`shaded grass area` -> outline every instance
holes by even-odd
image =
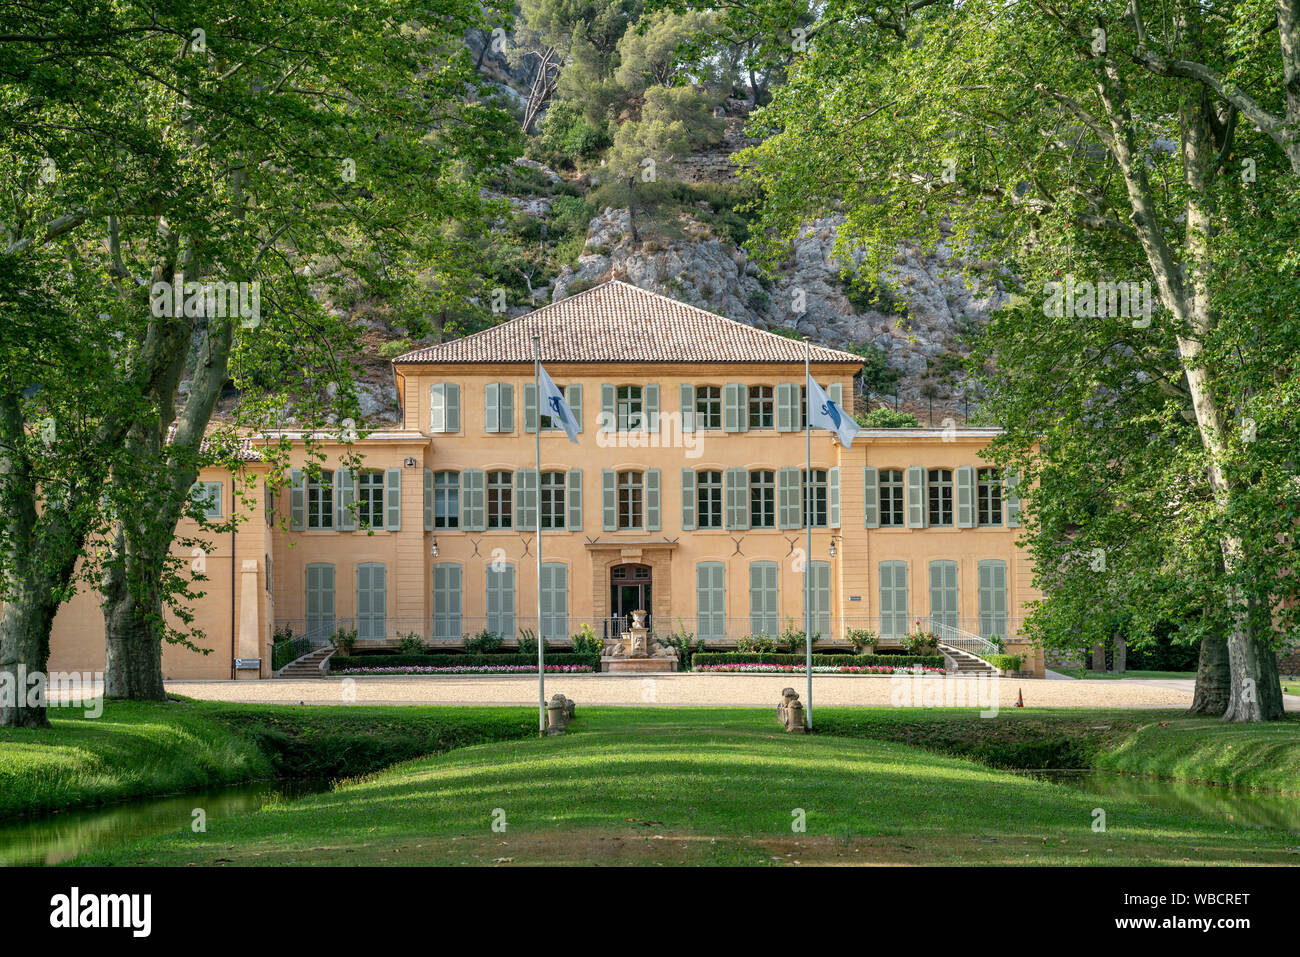
[[[1129,670],[1120,673],[1098,672],[1080,668],[1054,668],[1059,673],[1074,678],[1096,680],[1139,678],[1156,679],[1182,679],[1193,680],[1197,677],[1195,671]]]
[[[349,706],[285,707],[178,700],[165,702],[106,701],[103,715],[92,720],[68,709],[52,709],[50,730],[0,728],[0,817],[59,810],[274,777],[329,778],[366,773],[410,757],[444,751],[467,744],[536,734],[536,717],[530,709]]]
[[[994,717],[982,717],[978,711],[959,709],[913,709],[904,717],[892,709],[818,708],[815,725],[818,733],[912,744],[936,752],[968,757],[997,768],[1038,769],[1095,768],[1196,782],[1300,792],[1300,716],[1290,715],[1285,721],[1262,724],[1227,724],[1215,718],[1189,718],[1181,710],[1026,709],[1002,710]]]
[[[1127,799],[1107,799],[1107,832],[1091,830],[1097,797],[892,741],[827,734],[788,736],[765,709],[581,708],[566,737],[482,743],[408,762],[309,798],[216,824],[200,835],[186,830],[80,859],[79,863],[180,865],[666,863],[670,864],[913,863],[1053,864],[1300,863],[1300,839],[1283,830],[1245,828],[1197,816],[1158,811]]]

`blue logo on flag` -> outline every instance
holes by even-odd
[[[557,394],[549,397],[549,404],[552,409],[552,417],[560,422],[564,422],[568,419],[564,411],[564,403],[562,397]]]
[[[829,400],[821,407],[822,414],[829,415],[834,423],[834,427],[837,432],[840,429],[842,420],[839,410],[833,401]]]

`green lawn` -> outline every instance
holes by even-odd
[[[678,864],[901,863],[1061,864],[1300,863],[1300,839],[1288,831],[1241,827],[1208,817],[1154,811],[1128,798],[1099,798],[901,743],[862,736],[785,734],[767,709],[580,708],[578,719],[564,738],[502,740],[417,759],[314,796],[228,821],[210,822],[207,834],[186,830],[80,861],[99,864],[454,864],[655,863]],[[1101,801],[1108,819],[1105,833],[1093,832],[1093,811]],[[1007,721],[1036,720],[1043,715],[1022,712]],[[838,709],[821,709],[818,720],[832,721]],[[1097,713],[1078,713],[1074,720],[1098,722]],[[803,814],[806,832],[791,828]]]
[[[1053,670],[1060,674],[1079,679],[1099,680],[1137,678],[1160,679],[1181,679],[1194,680],[1196,676],[1196,671],[1185,672],[1175,671],[1143,670],[1129,670],[1122,673],[1096,672],[1084,669],[1058,669]]]

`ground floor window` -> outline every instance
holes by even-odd
[[[978,563],[978,577],[980,632],[981,637],[999,636],[1005,638],[1007,634],[1007,569],[1006,562],[1001,560],[983,560]]]
[[[908,616],[907,563],[900,561],[886,561],[879,564],[879,598],[881,625],[879,634],[883,638],[900,638],[907,634],[909,627]]]
[[[365,640],[381,640],[387,637],[386,630],[386,566],[381,563],[362,563],[357,566],[357,638]]]
[[[434,639],[453,640],[462,638],[462,570],[460,565],[455,563],[436,563],[433,567],[433,635]]]

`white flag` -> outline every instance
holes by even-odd
[[[543,366],[539,362],[540,378],[540,391],[538,415],[538,424],[540,429],[542,415],[550,416],[553,424],[561,426],[566,432],[571,443],[577,444],[578,423],[562,392],[555,384]]]
[[[850,448],[853,440],[861,429],[849,414],[828,397],[812,376],[808,374],[807,386],[808,419],[812,428],[823,428],[836,433],[841,444],[846,448]]]

